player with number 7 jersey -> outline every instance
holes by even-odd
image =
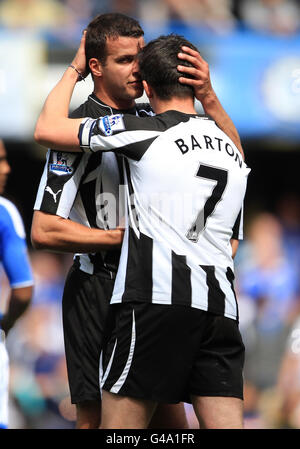
[[[196,114],[192,85],[205,95],[207,84],[190,78],[190,87],[180,85],[182,65],[178,65],[178,53],[194,46],[181,36],[171,34],[155,39],[145,46],[139,56],[139,66],[142,83],[156,116],[141,118],[120,114],[97,119],[69,120],[65,111],[78,78],[69,69],[49,95],[37,124],[35,138],[40,143],[73,151],[114,151],[124,156],[127,203],[127,224],[121,252],[121,257],[111,302],[112,306],[113,324],[103,351],[100,376],[103,398],[102,428],[146,428],[158,403],[192,402],[201,428],[243,428],[243,368],[245,348],[238,328],[238,310],[233,284],[233,256],[238,238],[242,237],[242,211],[249,170],[228,132],[223,132],[210,117]],[[78,64],[82,68],[81,45],[75,58]],[[194,68],[186,67],[193,79]]]
[[[243,203],[249,171],[238,150],[230,139],[208,116],[172,111],[168,111],[153,117],[142,118],[126,115],[109,116],[97,120],[85,119],[80,128],[79,135],[81,148],[85,151],[113,150],[125,156],[124,163],[127,184],[128,224],[124,238],[119,268],[111,303],[132,302],[188,306],[238,320],[238,309],[233,285],[234,275],[231,239],[242,239]]]

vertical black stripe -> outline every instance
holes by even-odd
[[[141,233],[138,239],[133,229],[129,227],[128,248],[128,255],[126,271],[125,287],[122,301],[126,302],[144,300],[142,301],[152,302],[153,279],[152,278],[153,252],[153,240],[149,237]]]
[[[122,185],[124,184],[124,176],[123,167],[122,160],[123,162],[123,157],[117,154],[115,154],[116,159],[119,171],[119,177],[120,181],[119,184]]]
[[[125,157],[124,159],[124,165],[127,177],[128,186],[129,194],[132,195],[134,194],[134,192],[131,180],[130,169],[128,161]]]
[[[199,265],[205,271],[206,275],[206,281],[208,288],[208,312],[224,315],[225,311],[225,294],[221,289],[218,281],[215,276],[215,266]]]
[[[234,279],[235,277],[233,272],[230,267],[227,267],[226,276],[231,286],[231,288],[233,292],[236,304],[237,316],[237,322],[239,322],[239,312],[237,299],[235,290],[234,285]]]
[[[238,240],[239,236],[240,223],[241,219],[241,214],[242,210],[241,209],[238,215],[232,230],[232,238]]]
[[[145,292],[147,298],[148,297],[151,302],[152,301],[153,281],[153,275],[152,271],[153,265],[153,239],[141,233],[140,234],[139,254],[140,264],[140,271],[141,273],[140,278],[141,282],[139,287],[141,292]]]
[[[80,191],[82,202],[84,205],[85,212],[89,223],[90,227],[94,228],[98,228],[96,220],[97,212],[95,198],[96,184],[96,180],[93,180],[89,182],[81,185],[80,187]]]
[[[179,305],[191,306],[192,291],[191,286],[191,269],[187,266],[186,261],[186,256],[178,255],[172,251],[172,292],[171,299],[172,303]]]
[[[85,182],[88,175],[96,169],[100,170],[100,165],[102,161],[102,154],[101,152],[95,153],[90,156],[88,161],[78,189],[80,193],[83,206],[90,226],[94,228],[98,228],[96,219],[97,215],[96,200],[95,198],[97,181],[96,177],[89,182]]]
[[[90,173],[91,172],[96,168],[98,168],[100,171],[100,165],[102,162],[102,157],[103,153],[101,151],[99,152],[98,152],[91,154],[88,161],[83,175],[81,179],[81,183],[79,188],[81,188],[81,184],[84,183],[85,180]]]
[[[124,289],[124,293],[122,297],[122,302],[128,302],[136,300],[136,293],[135,288],[137,287],[135,281],[138,275],[137,271],[138,263],[138,240],[132,228],[129,225],[128,234],[128,254],[126,270],[125,284]]]
[[[139,229],[139,220],[137,212],[135,207],[134,200],[134,190],[132,184],[130,170],[129,164],[127,159],[125,157],[124,160],[124,165],[126,173],[127,178],[128,190],[129,194],[128,203],[128,209],[129,207],[132,215],[132,219],[134,222],[136,228]],[[129,213],[129,226],[131,226],[131,217]]]

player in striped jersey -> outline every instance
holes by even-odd
[[[112,302],[122,303],[117,316],[116,332],[122,331],[113,352],[113,364],[109,363],[103,379],[104,389],[127,397],[123,400],[115,401],[114,395],[105,391],[104,426],[146,426],[158,402],[176,402],[186,399],[191,395],[200,421],[207,427],[213,427],[209,417],[215,415],[217,426],[241,425],[241,414],[243,346],[235,319],[237,312],[233,283],[231,238],[235,237],[234,228],[240,214],[248,171],[237,148],[212,120],[198,116],[194,109],[192,90],[185,90],[177,81],[177,53],[186,40],[173,36],[155,42],[169,43],[162,58],[161,54],[149,55],[148,45],[144,54],[152,65],[148,70],[144,59],[142,65],[146,79],[154,72],[153,61],[162,63],[159,82],[155,85],[144,83],[158,116],[142,119],[119,115],[95,121],[86,120],[80,128],[80,146],[103,150],[118,148],[128,159],[126,170],[128,185],[129,226],[123,243],[121,260]],[[76,77],[68,69],[58,86],[50,94],[38,123],[35,136],[40,143],[78,150],[78,121],[64,119],[65,101],[71,95]],[[199,321],[215,336],[214,344],[219,345],[217,354],[209,348],[210,365],[202,373],[203,355],[199,362],[186,346],[202,343],[205,352],[204,336],[198,334],[193,342],[176,329],[175,334],[170,331],[170,323],[176,328],[172,319],[180,320],[188,326],[196,326]],[[179,202],[180,213],[175,222],[160,200],[160,193],[174,193],[174,182],[179,185],[179,193],[196,194],[186,218]],[[169,72],[173,75],[171,86],[175,93],[156,91],[160,85],[165,89],[168,85],[162,74],[164,58]],[[221,386],[211,375],[216,362],[230,366],[222,374],[225,379]],[[223,352],[220,334],[226,337],[235,356],[229,365],[229,350]],[[169,340],[179,343],[182,336],[187,339],[174,359],[167,356],[175,350]],[[154,339],[148,343],[148,333],[167,339],[157,342],[163,349],[153,348]],[[215,414],[215,404],[223,413],[229,404],[233,411],[230,416],[225,413]],[[192,361],[196,364],[193,375],[184,373]],[[177,363],[186,353],[186,364]],[[61,101],[57,112],[55,106],[59,97]],[[210,396],[218,396],[220,400],[211,401]],[[168,150],[171,142],[177,150]],[[176,371],[174,376],[170,371],[170,366]],[[59,132],[62,124],[66,133]],[[132,318],[132,324],[128,327],[128,319]],[[130,398],[148,399],[146,402]],[[126,335],[132,326],[132,335]],[[204,144],[209,151],[203,153]],[[173,132],[178,138],[172,141]],[[158,322],[157,329],[151,327]],[[199,165],[202,157],[205,163]],[[188,158],[180,159],[188,153]],[[213,161],[218,166],[210,166]],[[136,328],[140,331],[137,338]]]
[[[123,232],[114,228],[118,227],[119,185],[122,181],[122,175],[119,170],[120,163],[112,153],[100,154],[86,154],[59,152],[48,150],[47,159],[34,206],[35,211],[32,226],[32,241],[37,249],[43,249],[76,253],[66,280],[62,304],[65,348],[71,399],[76,405],[77,415],[77,428],[99,428],[101,405],[99,383],[99,359],[103,341],[104,329],[120,255],[120,248]],[[97,117],[120,112],[125,112],[135,115],[153,115],[150,105],[142,103],[135,104],[134,100],[142,94],[142,87],[136,67],[136,56],[142,41],[143,31],[138,23],[133,19],[120,14],[105,14],[96,17],[88,26],[86,48],[89,62],[88,69],[93,74],[94,90],[85,103],[72,113],[71,117]],[[183,404],[175,406],[160,406],[151,425],[180,428],[188,427]]]
[[[0,196],[0,263],[2,264],[11,288],[10,296],[8,299],[8,305],[5,311],[1,306],[0,313],[0,420],[0,428],[8,428],[8,395],[9,361],[5,343],[5,337],[16,321],[25,312],[29,305],[32,297],[33,289],[33,278],[26,245],[25,232],[22,219],[15,205],[10,201]],[[10,167],[6,158],[6,152],[4,144],[0,139],[0,194],[4,193],[7,178],[10,172]]]

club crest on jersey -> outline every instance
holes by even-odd
[[[70,164],[73,161],[67,160],[71,157],[67,154],[69,153],[57,152],[56,155],[56,161],[52,161],[54,162],[50,164],[50,166],[49,170],[54,173],[58,175],[68,175],[72,174],[73,170],[73,169]]]
[[[114,131],[124,130],[125,128],[123,120],[122,115],[118,114],[119,115],[110,116],[106,116],[100,119],[100,128],[104,135],[108,136],[112,135]]]

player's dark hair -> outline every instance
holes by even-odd
[[[106,42],[107,38],[116,39],[120,36],[123,37],[131,37],[138,38],[144,35],[144,32],[137,20],[119,13],[110,13],[106,14],[102,14],[95,17],[89,24],[87,28],[85,48],[86,58],[86,69],[88,74],[90,72],[89,65],[89,60],[92,58],[96,58],[103,64],[105,64],[107,53]]]
[[[185,45],[197,51],[197,48],[182,36],[174,34],[160,37],[151,41],[144,47],[139,56],[140,72],[142,79],[146,81],[155,91],[159,98],[167,100],[175,96],[180,97],[185,97],[194,96],[193,87],[179,83],[178,79],[181,75],[177,69],[178,64],[193,67],[189,62],[179,59],[177,55],[182,52],[181,47]],[[193,77],[186,74],[182,75],[191,79]]]

